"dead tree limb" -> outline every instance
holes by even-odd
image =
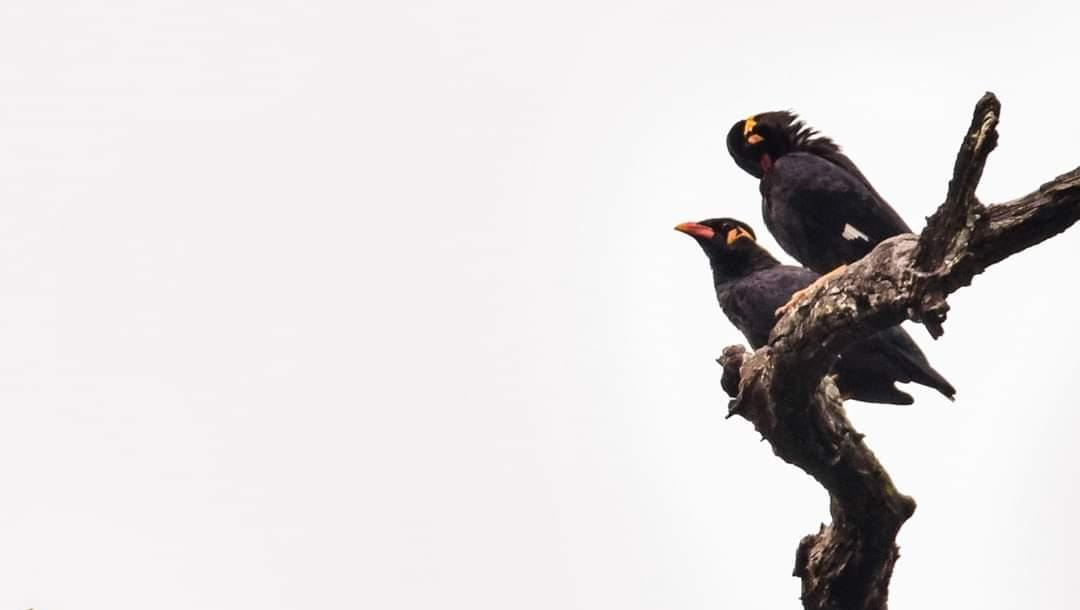
[[[775,325],[768,345],[751,354],[741,346],[728,347],[718,361],[724,368],[723,388],[733,397],[728,413],[748,419],[770,444],[777,456],[810,474],[829,491],[832,523],[803,538],[797,550],[794,575],[802,579],[802,602],[806,610],[884,610],[887,605],[888,585],[899,552],[895,542],[900,527],[915,511],[915,500],[897,491],[889,476],[846,417],[838,394],[827,374],[833,360],[850,343],[908,319],[923,323],[935,337],[941,335],[948,308],[945,298],[992,265],[1063,231],[1080,219],[1080,167],[1011,202],[982,206],[974,195],[989,153],[996,147],[1000,102],[989,92],[976,105],[973,120],[959,151],[945,201],[929,219],[920,237],[910,234],[893,237],[825,284]]]

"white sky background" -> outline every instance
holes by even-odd
[[[776,459],[744,420],[726,420],[715,355],[742,340],[716,307],[705,257],[692,241],[670,229],[679,222],[729,214],[761,227],[757,185],[726,156],[723,139],[732,122],[756,111],[792,107],[839,142],[913,227],[941,201],[957,148],[979,95],[993,89],[1004,102],[1000,149],[992,155],[979,195],[990,202],[1014,198],[1080,163],[1074,15],[1042,4],[857,3],[394,3],[226,2],[14,2],[0,11],[0,609],[352,609],[766,609],[798,607],[799,581],[789,576],[798,540],[827,518],[827,496],[808,476]],[[892,607],[1067,608],[1080,540],[1075,379],[1077,229],[1000,265],[954,296],[945,337],[936,343],[918,326],[910,331],[959,391],[956,404],[918,388],[913,408],[850,405],[850,415],[918,511],[902,531]]]

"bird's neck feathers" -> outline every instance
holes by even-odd
[[[787,128],[789,149],[793,152],[805,152],[819,156],[847,169],[858,171],[836,143],[830,138],[820,134],[814,129],[808,126],[800,120],[796,120]]]
[[[832,139],[821,135],[815,130],[800,121],[796,121],[789,127],[790,145],[793,151],[810,153],[820,157],[844,169],[853,175],[869,189],[879,200],[884,201],[867,179],[853,162]]]
[[[734,252],[728,252],[721,256],[710,254],[709,258],[714,277],[714,284],[719,290],[729,283],[746,277],[758,271],[771,268],[780,264],[778,260],[773,257],[765,250],[754,244],[745,246]]]

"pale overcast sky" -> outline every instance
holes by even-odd
[[[790,575],[798,540],[827,520],[827,495],[808,476],[775,458],[744,420],[726,420],[715,355],[742,340],[716,307],[705,257],[674,225],[717,215],[746,219],[780,255],[761,225],[757,184],[728,158],[723,139],[730,124],[754,112],[791,107],[840,143],[911,225],[919,227],[942,199],[957,148],[979,95],[993,89],[1003,102],[1000,149],[992,155],[979,195],[988,202],[1012,199],[1080,163],[1074,13],[1047,3],[689,2],[177,2],[8,2],[0,10],[0,572],[0,608],[13,610],[578,609],[660,610],[798,608],[799,581]],[[993,269],[957,295],[941,341],[910,327],[936,367],[959,389],[956,404],[919,387],[912,408],[849,404],[849,414],[918,511],[903,529],[891,600],[900,608],[1072,609],[1080,543],[1076,397],[1076,229]]]

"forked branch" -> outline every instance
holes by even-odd
[[[729,414],[745,417],[768,440],[777,456],[809,473],[829,491],[832,523],[800,541],[794,574],[802,579],[802,603],[807,610],[883,610],[887,605],[888,586],[898,553],[895,540],[901,526],[914,513],[915,501],[896,490],[889,476],[843,413],[842,401],[827,374],[831,362],[848,344],[908,319],[923,323],[935,337],[941,335],[948,308],[945,298],[992,265],[1063,231],[1080,219],[1080,167],[1011,202],[983,207],[974,194],[989,154],[997,144],[1000,102],[989,92],[978,103],[957,158],[945,202],[933,213],[921,235],[900,235],[880,243],[872,252],[817,289],[804,303],[777,322],[768,345],[751,354],[740,346],[728,347],[718,361],[724,368],[724,389],[735,398],[729,403]]]

